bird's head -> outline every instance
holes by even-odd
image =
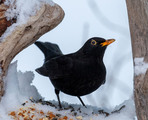
[[[104,53],[108,45],[114,42],[116,40],[114,39],[110,39],[106,40],[103,38],[98,37],[94,37],[92,38],[91,38],[86,42],[82,48],[84,54],[88,55],[89,56],[94,56],[102,58],[101,57],[103,58]]]

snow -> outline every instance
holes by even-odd
[[[70,104],[71,107],[72,105],[73,111],[69,106],[69,109],[59,110],[58,107],[53,107],[46,104],[43,105],[43,102],[41,102],[35,103],[30,101],[29,99],[36,101],[40,99],[44,100],[43,99],[35,87],[36,86],[31,85],[34,75],[32,72],[26,72],[22,73],[21,71],[17,72],[17,62],[13,62],[9,67],[8,73],[4,79],[5,85],[5,94],[2,98],[0,105],[0,120],[13,120],[14,116],[19,118],[19,115],[25,114],[26,117],[31,116],[35,118],[43,118],[47,116],[48,114],[52,115],[52,113],[55,114],[59,114],[63,117],[65,116],[72,120],[82,120],[80,119],[87,120],[134,120],[135,116],[135,108],[133,98],[130,99],[118,106],[113,110],[108,110],[104,108],[100,108],[88,105],[87,104],[87,108],[77,104]],[[109,114],[107,117],[106,114],[99,114],[98,112],[99,110],[103,110]],[[64,108],[68,108],[69,104],[65,102],[62,102],[63,109]],[[50,101],[54,106],[55,106],[59,105],[57,101]],[[24,104],[24,105],[21,104],[25,103]]]
[[[7,10],[7,11],[5,15],[6,15],[8,20],[13,19],[11,18],[16,18],[17,16],[17,22],[20,23],[25,23],[29,17],[35,15],[36,11],[39,10],[40,6],[44,3],[47,3],[51,5],[54,5],[52,1],[50,0],[31,0],[31,4],[30,5],[30,0],[6,0],[5,4],[9,6],[13,6],[11,7]],[[16,5],[13,5],[14,4]]]
[[[5,89],[6,89],[4,97],[2,99],[1,104],[5,104],[5,106],[8,110],[12,110],[16,108],[16,106],[21,104],[26,101],[32,97],[35,99],[41,99],[41,97],[36,88],[32,85],[31,84],[34,77],[32,72],[20,73],[22,72],[17,72],[17,62],[15,62],[9,66],[8,74],[7,75],[4,79]]]
[[[4,4],[8,6],[10,6],[8,10],[7,10],[5,14],[8,21],[9,20],[13,18],[17,18],[17,19],[16,23],[12,24],[10,27],[9,26],[5,32],[5,34],[0,38],[0,42],[1,41],[6,37],[13,31],[15,27],[26,23],[28,19],[32,16],[36,14],[37,10],[39,10],[40,7],[44,4],[50,4],[52,7],[54,4],[55,3],[51,1],[53,0],[30,0],[32,1],[28,0],[6,0]],[[31,5],[30,3],[31,1]]]
[[[144,62],[144,57],[140,57],[142,58],[136,58],[134,59],[135,67],[135,72],[134,70],[135,76],[137,76],[141,74],[145,74],[148,68],[148,63]]]

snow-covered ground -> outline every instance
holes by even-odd
[[[134,120],[135,116],[135,108],[134,103],[132,98],[123,102],[121,105],[117,106],[113,109],[110,110],[105,108],[99,108],[87,105],[87,108],[77,104],[73,104],[69,105],[68,103],[64,102],[62,102],[63,110],[59,110],[58,105],[58,103],[54,101],[47,102],[41,101],[37,103],[33,101],[37,101],[41,99],[44,100],[38,92],[34,85],[31,85],[34,77],[34,75],[32,72],[28,72],[22,73],[21,71],[17,71],[17,62],[12,63],[9,67],[8,73],[4,80],[5,82],[5,95],[4,95],[0,104],[0,120],[12,120],[16,118],[22,120],[30,120],[29,117],[33,120],[49,120],[48,118],[54,117],[58,118],[62,118],[58,120]],[[52,102],[52,105],[48,104]]]

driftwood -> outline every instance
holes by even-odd
[[[7,72],[8,67],[12,59],[21,51],[25,48],[33,43],[41,36],[55,27],[61,22],[64,16],[64,12],[61,7],[56,4],[53,6],[49,6],[51,5],[44,4],[36,14],[36,15],[31,17],[26,24],[20,25],[22,26],[17,26],[13,32],[3,40],[4,41],[0,43],[0,66],[2,70],[0,76],[0,98],[1,100],[1,96],[5,93],[4,92],[3,78]]]
[[[130,26],[131,35],[133,52],[133,57],[134,59],[138,57],[138,58],[143,57],[145,62],[148,63],[148,0],[126,0],[128,11],[129,20]],[[138,120],[148,120],[148,69],[147,72],[144,74],[135,75],[134,80],[134,91],[136,110]]]

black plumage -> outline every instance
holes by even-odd
[[[60,108],[62,106],[61,105],[59,97],[59,92],[61,91],[65,93],[70,95],[77,96],[83,105],[85,106],[85,105],[81,99],[80,96],[86,95],[90,93],[91,93],[97,89],[103,84],[105,83],[106,73],[106,69],[103,60],[104,53],[108,45],[115,41],[114,39],[105,40],[105,39],[97,37],[93,37],[88,40],[77,52],[65,55],[63,55],[58,45],[47,42],[43,43],[44,42],[35,42],[35,43],[45,55],[45,61],[42,67],[41,67],[35,70],[40,74],[49,77],[52,83],[55,88],[55,92],[57,96],[59,103]]]

